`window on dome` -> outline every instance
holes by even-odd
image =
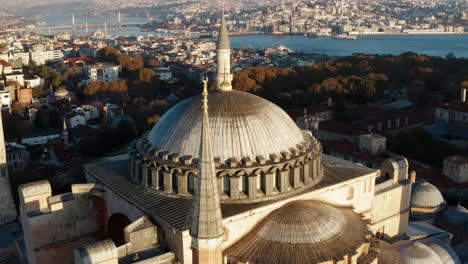
[[[277,169],[273,178],[273,186],[279,190],[280,190],[281,182],[281,170]]]
[[[300,180],[303,184],[305,181],[305,169],[303,165],[301,165],[300,170]]]
[[[187,177],[188,183],[187,182],[188,188],[188,190],[190,194],[194,194],[195,182],[195,177],[193,173],[189,173]]]
[[[160,170],[158,173],[158,182],[159,188],[160,190],[164,190],[164,175]]]
[[[227,175],[223,177],[223,192],[227,195],[229,196],[230,194],[230,177]]]
[[[175,170],[172,174],[172,180],[173,188],[173,192],[176,192],[177,194],[178,190],[178,178],[177,173]]]
[[[152,169],[153,168],[149,167],[147,168],[146,169],[146,186],[150,187],[151,186],[153,185],[152,170]]]
[[[260,173],[256,175],[257,181],[257,189],[263,192],[264,193],[266,193],[266,174],[264,172],[260,172]]]
[[[247,194],[248,190],[248,180],[246,175],[243,175],[239,177],[239,191],[245,193],[243,194]]]
[[[295,172],[294,168],[290,167],[289,170],[289,178],[288,176],[289,181],[289,185],[292,187],[294,187],[294,172]]]

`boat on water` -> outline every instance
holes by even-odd
[[[356,40],[357,38],[357,36],[353,36],[345,34],[340,34],[336,35],[333,37],[334,39],[347,40]]]
[[[272,35],[285,35],[285,33],[283,32],[276,31],[272,32]]]
[[[304,37],[314,38],[318,37],[318,34],[316,33],[306,33],[305,32]]]

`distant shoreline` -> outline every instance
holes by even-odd
[[[400,33],[384,33],[374,34],[376,33],[368,34],[350,34],[350,36],[354,36],[358,37],[363,36],[379,36],[400,35],[464,35],[468,34],[468,32],[459,33],[451,32],[414,32],[408,33],[402,32]],[[274,34],[270,32],[263,32],[258,31],[254,32],[229,32],[229,35],[232,36],[254,35],[265,35],[280,36],[278,37],[285,36],[302,36],[305,34],[309,34],[307,33],[294,33],[286,34],[288,33],[280,34]],[[334,35],[329,35],[327,36],[316,36],[319,37],[331,37]]]

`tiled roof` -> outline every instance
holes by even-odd
[[[456,101],[455,102],[447,103],[439,106],[439,108],[453,110],[462,112],[467,113],[468,113],[468,102]]]
[[[189,230],[191,219],[192,199],[189,197],[171,196],[135,183],[128,178],[129,172],[129,163],[128,159],[91,164],[86,166],[86,171],[110,189],[157,221],[167,224],[180,231]],[[324,188],[362,176],[373,172],[373,170],[326,155],[325,154],[323,159],[324,169],[324,176],[321,182],[299,193],[294,194],[274,200],[254,203],[230,204],[221,204],[223,218],[229,217],[302,194]]]

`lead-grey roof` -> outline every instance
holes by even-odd
[[[225,19],[224,12],[222,15],[220,28],[219,31],[218,49],[230,49],[230,45],[229,36]]]
[[[448,244],[442,241],[437,239],[433,239],[424,243],[435,252],[440,258],[444,264],[461,264],[460,260],[457,255],[453,248]]]
[[[445,202],[441,193],[435,186],[427,182],[423,181],[423,182],[418,183],[412,188],[411,201],[411,206],[421,208],[438,208],[444,205]]]
[[[160,224],[166,224],[180,231],[189,229],[191,221],[192,198],[171,196],[133,182],[129,178],[129,162],[128,157],[124,159],[104,162],[86,165],[86,171],[103,184],[118,195],[151,217]],[[327,155],[323,155],[324,175],[323,179],[317,184],[301,192],[269,201],[243,204],[221,204],[222,216],[226,218],[289,198],[293,196],[332,186],[336,184],[357,178],[376,171],[363,167],[349,167],[352,163],[332,157]]]
[[[209,94],[209,104],[210,128],[212,144],[212,156],[223,161],[233,158],[240,160],[248,156],[253,160],[260,155],[268,158],[270,154],[278,154],[283,151],[287,151],[304,142],[303,134],[291,118],[278,106],[264,99],[249,93],[234,90],[230,91],[216,91]],[[201,96],[194,96],[179,103],[170,109],[153,128],[149,135],[149,141],[156,149],[198,158],[200,145],[202,112],[201,107]]]
[[[401,241],[396,243],[396,246],[400,249],[400,253],[402,257],[405,264],[444,264],[438,255],[430,248],[426,245],[419,242]]]
[[[302,201],[291,202],[276,210],[266,217],[245,236],[223,252],[228,256],[245,263],[268,264],[272,263],[295,264],[321,263],[335,260],[341,260],[347,255],[355,255],[360,247],[368,241],[367,236],[371,234],[365,221],[350,208],[338,208],[315,201]]]

